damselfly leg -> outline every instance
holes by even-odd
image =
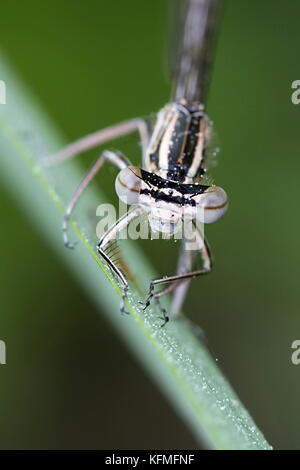
[[[44,160],[44,166],[53,166],[73,157],[90,149],[101,145],[109,141],[129,134],[137,130],[140,136],[143,155],[145,155],[147,146],[149,141],[149,136],[151,131],[149,122],[144,119],[138,118],[120,123],[95,132],[84,137],[65,147],[55,154],[48,157]],[[101,168],[106,159],[121,170],[130,164],[129,160],[118,152],[107,151],[103,152],[101,156],[96,161],[82,180],[73,194],[68,204],[64,215],[62,228],[63,232],[64,243],[67,248],[75,248],[75,243],[70,242],[68,238],[68,221],[81,195],[86,188]]]
[[[202,245],[199,252],[187,249],[187,244],[185,239],[182,240],[181,254],[180,255],[176,274],[173,276],[169,276],[153,280],[150,284],[148,296],[145,303],[144,310],[148,307],[153,299],[158,299],[163,296],[173,292],[172,311],[175,315],[179,313],[185,298],[189,284],[192,279],[210,272],[212,268],[212,258],[207,241],[203,238],[199,230],[196,231],[196,236],[201,244]],[[198,252],[200,254],[202,261],[202,269],[192,271],[193,262]],[[155,287],[169,283],[169,286],[159,292],[155,293]]]
[[[130,210],[124,215],[115,223],[110,227],[102,237],[97,247],[97,250],[99,254],[106,262],[113,272],[116,274],[122,285],[122,300],[120,308],[121,313],[127,313],[125,310],[125,303],[129,286],[126,276],[122,271],[126,272],[126,264],[122,261],[122,266],[123,270],[118,267],[116,263],[114,263],[110,256],[110,254],[106,251],[110,244],[116,240],[118,233],[128,226],[132,220],[138,217],[143,213],[143,209],[141,207],[137,206]]]
[[[136,118],[131,120],[130,120],[113,125],[87,135],[61,149],[58,153],[49,156],[43,161],[44,166],[50,166],[55,165],[95,147],[99,146],[105,143],[134,132],[138,131],[140,136],[143,154],[145,154],[149,139],[149,135],[151,131],[149,122],[147,120],[140,118]]]
[[[108,161],[121,170],[126,167],[130,165],[130,163],[128,159],[118,152],[115,152],[106,150],[96,161],[82,180],[73,194],[67,206],[63,219],[63,224],[62,226],[64,242],[65,246],[69,248],[75,248],[75,243],[70,242],[68,236],[68,221],[71,216],[74,209],[80,197],[89,184],[101,168],[106,160]]]
[[[149,136],[151,131],[150,123],[144,119],[137,118],[128,121],[113,125],[86,136],[60,150],[58,153],[47,157],[44,162],[44,166],[50,166],[58,164],[90,149],[94,147],[99,146],[109,141],[129,134],[138,130],[141,143],[143,156],[144,157],[149,140]],[[130,161],[120,153],[109,150],[105,150],[92,166],[88,172],[84,177],[73,194],[68,204],[64,215],[62,228],[64,244],[69,248],[74,248],[76,243],[70,242],[68,236],[68,222],[82,194],[95,176],[100,170],[105,162],[108,161],[121,170],[130,165]],[[128,287],[128,283],[123,273],[105,252],[105,248],[109,245],[110,240],[109,235],[115,232],[112,226],[102,238],[97,248],[99,253],[106,261],[115,274],[117,275],[122,285],[122,299],[120,309],[122,313],[127,313],[125,309],[125,302],[127,295]],[[132,210],[129,215],[118,220],[116,233],[121,230],[132,220]],[[125,262],[121,262],[125,270],[126,270]]]

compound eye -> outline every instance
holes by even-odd
[[[121,201],[128,205],[137,204],[139,201],[140,190],[142,181],[141,178],[141,172],[139,168],[133,166],[129,166],[120,171],[116,178],[115,183],[115,189],[117,194]]]
[[[226,192],[222,188],[215,186],[211,186],[203,193],[197,196],[195,199],[197,206],[197,219],[204,223],[213,223],[224,215],[228,207],[228,198]]]

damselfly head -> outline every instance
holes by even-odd
[[[217,186],[206,186],[198,184],[183,184],[165,179],[156,174],[148,172],[137,167],[129,166],[120,171],[116,179],[115,185],[116,191],[120,199],[125,203],[130,205],[137,204],[142,206],[148,215],[149,222],[153,231],[157,232],[168,233],[171,235],[175,234],[181,226],[181,223],[184,218],[195,219],[202,223],[212,223],[218,220],[226,212],[228,205],[228,200],[226,192],[221,188]]]

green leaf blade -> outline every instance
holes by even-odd
[[[76,160],[55,168],[45,169],[42,165],[42,158],[61,147],[63,140],[45,113],[17,76],[4,57],[0,55],[1,77],[7,83],[7,105],[0,105],[0,167],[3,182],[22,206],[38,229],[42,231],[58,253],[64,259],[89,295],[99,307],[104,308],[109,319],[132,352],[145,368],[198,438],[204,441],[208,447],[218,449],[272,449],[220,371],[201,338],[201,330],[184,317],[170,322],[161,329],[160,313],[153,307],[143,313],[138,303],[141,293],[131,289],[129,299],[130,317],[119,315],[119,299],[115,292],[120,293],[120,288],[108,269],[102,263],[95,250],[95,209],[100,202],[107,202],[96,187],[90,188],[77,209],[73,228],[81,242],[73,253],[64,248],[61,239],[61,216],[67,201],[80,180],[81,176]],[[150,263],[133,243],[129,243],[127,253],[139,282],[140,291],[145,293],[147,282],[156,275]]]

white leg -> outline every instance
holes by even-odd
[[[62,149],[57,153],[48,157],[44,160],[44,166],[50,166],[55,165],[80,153],[97,146],[101,145],[106,142],[136,131],[139,131],[142,144],[143,154],[144,156],[148,143],[150,130],[148,121],[138,118],[113,125],[88,135],[72,143]]]
[[[79,199],[83,192],[101,168],[105,161],[109,161],[121,170],[131,164],[123,155],[116,152],[108,151],[104,151],[102,155],[96,161],[82,180],[73,194],[64,214],[62,230],[63,230],[63,234],[64,242],[65,246],[69,248],[74,248],[75,245],[69,241],[68,236],[68,221]]]
[[[97,247],[98,252],[100,255],[107,263],[111,269],[118,277],[122,284],[122,300],[120,308],[121,313],[127,313],[125,310],[125,302],[129,285],[126,276],[126,272],[128,269],[125,262],[122,259],[122,267],[125,272],[123,272],[111,258],[109,253],[105,251],[110,247],[112,242],[115,241],[118,234],[121,230],[128,226],[131,221],[142,214],[144,212],[143,208],[139,206],[136,206],[131,209],[114,224],[108,229],[101,239]]]
[[[158,298],[171,292],[174,291],[174,294],[172,306],[174,310],[175,315],[179,313],[183,303],[191,280],[196,277],[210,272],[212,268],[212,259],[208,244],[205,239],[202,248],[200,249],[200,253],[202,260],[202,269],[194,271],[191,270],[193,260],[197,252],[183,249],[178,264],[177,273],[173,276],[164,277],[153,281],[150,283],[149,294],[145,304],[145,309],[150,305],[152,298]],[[170,284],[167,288],[156,294],[154,292],[155,286],[164,284]],[[198,230],[196,234],[199,239],[203,239],[201,234]]]

